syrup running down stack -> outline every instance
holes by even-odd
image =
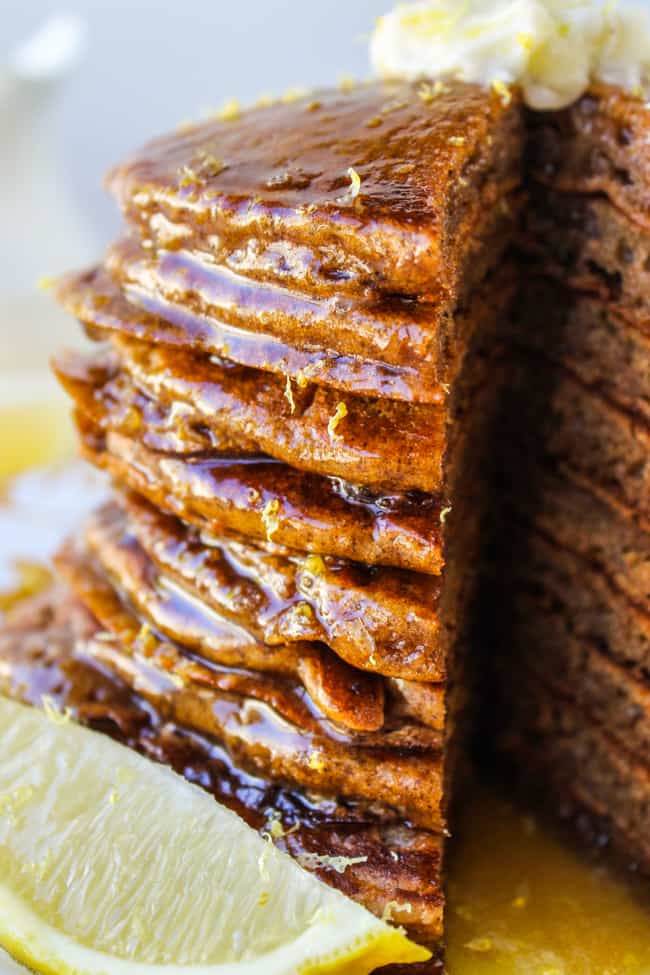
[[[431,946],[442,936],[442,857],[456,757],[463,751],[464,709],[471,678],[466,651],[492,456],[492,425],[507,370],[504,343],[517,274],[505,256],[519,220],[524,115],[516,98],[471,85],[379,83],[323,93],[219,118],[159,140],[109,175],[129,228],[99,268],[63,280],[59,297],[99,344],[90,355],[61,354],[54,368],[72,398],[83,454],[113,477],[113,497],[62,549],[56,563],[67,588],[14,616],[2,639],[2,685],[8,692],[38,704],[44,692],[88,722],[155,756],[211,790],[321,877]]]

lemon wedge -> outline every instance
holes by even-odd
[[[59,461],[73,455],[74,441],[73,427],[69,418],[69,406],[52,376],[46,372],[32,371],[6,372],[0,366],[0,436],[2,443],[0,454],[0,479],[9,478],[33,465],[41,465]],[[0,363],[2,363],[2,338],[0,334]]]
[[[321,883],[197,787],[104,736],[80,727],[50,706],[45,713],[0,697],[0,945],[18,960],[45,975],[243,975],[315,975],[320,972],[363,975],[384,964],[427,960],[429,953],[355,903]]]

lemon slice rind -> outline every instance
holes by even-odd
[[[70,803],[68,792],[90,798],[75,809],[107,832],[107,843],[120,845],[124,823],[137,830],[138,790],[160,790],[160,815],[173,808],[200,812],[196,819],[218,846],[219,829],[230,847],[225,861],[231,873],[219,875],[220,851],[215,849],[215,887],[207,892],[203,911],[219,912],[219,887],[241,892],[241,904],[248,904],[245,893],[261,882],[257,870],[250,872],[258,854],[264,858],[265,884],[291,908],[294,896],[297,914],[305,919],[296,935],[283,941],[281,930],[274,944],[256,953],[253,943],[243,957],[222,962],[214,956],[205,964],[165,957],[164,963],[109,953],[105,946],[95,947],[66,927],[54,898],[49,906],[41,884],[38,897],[25,894],[32,888],[16,881],[16,870],[7,869],[0,879],[0,945],[19,962],[44,975],[335,975],[364,975],[385,964],[424,961],[431,956],[427,950],[410,942],[402,930],[389,926],[303,870],[285,854],[266,843],[238,817],[179,776],[99,734],[0,697],[0,735],[6,747],[0,756],[0,801],[8,786],[35,792],[17,812],[25,820],[14,831],[8,825],[0,802],[0,862],[26,864],[37,858],[37,837],[32,851],[30,824],[36,833],[40,816],[48,830]],[[58,847],[56,834],[48,836],[56,868],[61,862],[68,869],[71,849],[84,849],[84,836],[75,835],[74,817],[61,823],[68,840]],[[127,816],[120,822],[121,802],[117,802],[109,817],[105,804],[96,810],[105,780],[106,794],[112,794],[116,771],[128,771],[129,787],[123,790]],[[143,864],[131,863],[139,884],[160,883],[160,876],[144,856]],[[105,882],[106,859],[99,863],[75,863],[71,876],[84,876],[96,869],[98,886]],[[182,884],[182,868],[191,869],[185,850],[178,860],[179,872],[170,877],[170,885]],[[241,870],[233,852],[242,844]],[[304,902],[315,909],[307,919]],[[166,870],[175,862],[166,856]],[[178,837],[176,821],[170,835]],[[165,941],[165,930],[155,935]],[[83,775],[89,774],[85,789]]]
[[[347,934],[340,918],[335,922],[319,922],[292,944],[248,962],[228,962],[222,965],[194,966],[152,965],[119,958],[86,947],[48,925],[18,898],[0,884],[0,944],[16,961],[41,975],[335,975],[358,975],[397,961],[404,963],[428,960],[430,953],[414,944],[410,944],[398,929],[377,932],[376,926],[370,926],[364,936],[357,936],[355,941],[341,948]],[[314,952],[314,944],[319,946],[318,953]]]

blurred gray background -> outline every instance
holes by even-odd
[[[53,0],[0,0],[0,63],[14,45],[34,31],[49,14],[68,11],[80,14],[88,25],[87,50],[69,79],[65,79],[51,109],[55,116],[57,152],[63,163],[61,174],[101,243],[117,230],[119,219],[115,209],[101,189],[101,178],[107,167],[141,142],[237,95],[245,103],[266,92],[278,94],[289,87],[334,83],[344,73],[360,77],[368,73],[367,38],[376,16],[393,6],[389,0],[239,0],[71,0],[64,5]]]

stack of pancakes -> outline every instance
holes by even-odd
[[[531,189],[517,335],[522,350],[505,428],[509,445],[501,494],[511,501],[499,544],[509,552],[510,565],[504,570],[514,583],[498,604],[502,713],[510,715],[501,740],[526,775],[569,809],[588,810],[597,829],[638,865],[650,868],[650,780],[647,773],[650,738],[650,353],[650,215],[648,211],[648,109],[640,99],[605,87],[595,88],[568,110],[532,117],[530,164]]]
[[[28,701],[45,695],[209,788],[321,877],[431,945],[442,930],[441,852],[448,821],[448,801],[469,682],[465,654],[493,453],[492,425],[507,369],[503,345],[517,275],[505,255],[518,223],[523,147],[523,111],[515,98],[469,85],[381,83],[313,95],[207,121],[152,144],[108,177],[129,226],[100,268],[62,281],[59,297],[99,344],[91,354],[59,356],[55,371],[73,399],[83,454],[113,477],[113,497],[61,551],[56,564],[69,589],[14,619],[3,636],[3,686]]]
[[[601,85],[562,112],[525,115],[515,94],[442,82],[370,84],[296,98],[241,113],[237,109],[153,143],[108,178],[129,227],[99,268],[64,279],[58,295],[97,343],[92,354],[62,354],[54,368],[73,400],[83,454],[113,477],[112,499],[64,547],[57,560],[63,584],[14,614],[0,637],[0,689],[37,705],[45,698],[203,785],[321,877],[430,945],[443,930],[442,857],[459,755],[466,754],[467,699],[484,706],[486,734],[546,793],[590,812],[627,856],[650,868],[650,466],[650,243],[648,109],[640,99]],[[473,610],[481,567],[483,597]],[[528,176],[523,220],[522,169]]]

